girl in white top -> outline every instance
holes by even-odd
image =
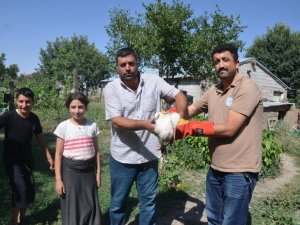
[[[98,142],[98,138],[99,130],[97,124],[91,120],[84,117],[89,102],[86,96],[81,93],[77,92],[69,95],[65,105],[71,115],[71,118],[60,123],[53,133],[57,136],[55,159],[55,174],[56,182],[55,187],[57,192],[61,197],[62,225],[80,225],[84,224],[97,225],[101,225],[101,213],[98,198],[98,189],[100,186],[100,160]]]

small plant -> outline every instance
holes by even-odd
[[[275,135],[274,131],[267,129],[263,131],[263,139],[262,148],[263,146],[262,155],[262,159],[263,165],[262,169],[260,173],[260,177],[264,178],[265,177],[275,177],[279,174],[281,165],[280,163],[280,159],[281,155],[283,152],[283,148],[278,143],[275,137]]]
[[[179,160],[178,159],[176,155],[172,154],[168,154],[163,157],[165,157],[164,162],[164,167],[159,177],[159,186],[161,190],[163,190],[176,189],[176,188],[180,183],[181,182],[180,177],[181,171],[181,167],[178,163]]]

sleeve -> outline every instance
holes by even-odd
[[[43,133],[42,127],[38,116],[35,116],[35,122],[36,120],[35,125],[35,127],[33,132],[35,133],[33,134],[39,134]]]
[[[98,136],[100,132],[99,128],[97,124],[98,123],[93,122],[93,136]]]
[[[253,81],[249,79],[241,84],[241,86],[239,89],[238,93],[234,96],[232,105],[229,109],[242,114],[248,117],[251,116],[251,115],[256,107],[262,99],[261,98],[261,92],[257,85]]]
[[[199,112],[203,112],[208,113],[208,103],[211,90],[212,92],[215,88],[216,87],[212,87],[207,91],[197,100],[192,104],[195,108],[197,108]]]
[[[65,138],[65,131],[64,133],[65,129],[65,123],[63,122],[58,125],[53,133],[58,137],[64,140]]]
[[[161,94],[161,98],[165,99],[166,100],[173,100],[175,97],[180,91],[176,88],[172,86],[163,79],[160,77],[156,77],[157,81],[157,85],[159,90],[160,90]]]
[[[117,92],[111,83],[108,83],[105,87],[103,93],[104,94],[105,108],[106,115],[105,119],[108,120],[109,120],[114,117],[118,116],[122,116],[122,106],[119,98],[117,94]]]

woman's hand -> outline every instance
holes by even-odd
[[[60,179],[59,181],[56,181],[55,188],[57,193],[62,196],[65,194],[65,188],[63,183]]]
[[[101,174],[102,173],[98,172],[96,174],[96,179],[98,190],[100,188],[101,184]]]

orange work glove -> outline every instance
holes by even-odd
[[[179,123],[176,128],[175,135],[175,140],[184,138],[189,135],[197,137],[198,136],[212,136],[214,133],[214,127],[213,129],[214,123],[210,121],[190,121],[182,119],[180,119]]]
[[[180,118],[179,122],[176,128],[175,135],[175,140],[184,138],[189,135],[194,136],[211,136],[214,134],[214,130],[213,125],[214,127],[214,122],[208,121],[191,121]],[[175,107],[167,110],[166,112],[177,112],[176,108]]]
[[[177,110],[174,106],[174,108],[171,108],[166,111],[167,113],[170,112],[176,112],[177,114]]]

